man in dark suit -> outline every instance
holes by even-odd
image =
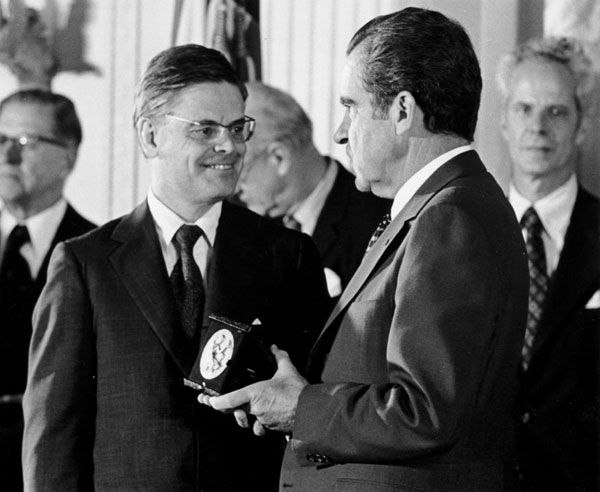
[[[354,178],[340,163],[319,153],[312,140],[312,122],[294,98],[278,89],[259,82],[248,83],[247,113],[257,119],[257,129],[253,139],[249,142],[243,170],[238,185],[240,199],[253,211],[271,217],[280,217],[288,227],[298,228],[312,237],[320,254],[324,267],[330,295],[337,298],[352,276],[361,260],[370,238],[378,223],[391,206],[391,201],[358,191],[354,185]]]
[[[223,416],[197,405],[195,391],[183,385],[194,364],[208,315],[215,314],[253,325],[260,319],[269,340],[287,347],[299,363],[305,358],[315,324],[322,322],[322,307],[328,299],[318,254],[309,237],[276,225],[245,209],[222,201],[234,192],[253,121],[244,115],[245,88],[221,53],[194,44],[168,48],[152,59],[138,87],[134,120],[141,148],[151,167],[151,184],[147,199],[130,214],[109,223],[79,239],[58,244],[50,264],[48,281],[35,311],[29,377],[24,399],[25,433],[23,454],[26,490],[114,489],[131,490],[271,490],[277,487],[283,437],[272,433],[264,442],[237,427],[232,416]]]
[[[361,28],[350,41],[342,81],[340,101],[345,106],[345,116],[335,135],[336,141],[345,145],[356,174],[356,187],[393,200],[390,225],[380,224],[378,237],[338,301],[308,359],[308,382],[298,374],[284,351],[273,349],[280,365],[274,377],[220,397],[200,397],[200,401],[220,410],[236,409],[239,423],[247,426],[241,408],[258,417],[252,428],[258,434],[266,427],[291,434],[281,476],[281,489],[315,491],[344,490],[493,490],[502,488],[502,462],[515,394],[517,371],[526,313],[528,277],[523,241],[513,213],[502,191],[471,147],[480,98],[481,80],[478,63],[468,36],[460,25],[433,11],[411,8],[376,18]]]
[[[28,350],[31,334],[31,317],[35,303],[46,280],[46,272],[51,251],[57,243],[91,230],[95,226],[76,212],[63,197],[64,183],[74,166],[82,135],[81,126],[73,103],[64,96],[40,90],[23,90],[8,96],[0,104],[0,197],[3,203],[0,214],[0,485],[5,490],[22,490],[21,449],[23,426],[21,402],[26,383]]]
[[[600,429],[599,387],[600,279],[600,204],[597,198],[586,192],[576,178],[577,149],[584,137],[589,115],[593,76],[590,61],[575,40],[550,38],[527,42],[505,57],[499,67],[498,78],[505,100],[501,125],[512,163],[512,178],[509,191],[509,199],[521,224],[528,251],[531,281],[527,331],[523,344],[517,412],[515,416],[517,461],[511,468],[512,486],[523,491],[576,490],[597,491],[599,487],[598,436]]]

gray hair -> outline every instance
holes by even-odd
[[[571,73],[576,84],[575,97],[576,107],[581,114],[592,110],[592,94],[595,83],[591,59],[586,55],[583,45],[575,39],[564,37],[548,37],[539,39],[532,39],[518,46],[515,50],[501,58],[497,68],[496,79],[499,89],[505,99],[509,97],[509,84],[512,73],[517,66],[527,60],[540,59],[561,64]]]
[[[249,82],[247,86],[249,96],[247,102],[249,115],[257,119],[255,139],[262,140],[275,140],[286,144],[295,149],[301,148],[312,144],[312,122],[306,113],[295,99],[290,95],[276,88],[260,82]],[[250,114],[253,110],[258,114]]]

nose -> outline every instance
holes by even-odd
[[[333,137],[334,141],[338,144],[346,144],[348,141],[348,136],[347,131],[348,129],[349,119],[347,115],[345,115],[337,129],[334,133]]]
[[[13,140],[9,140],[3,147],[3,152],[5,156],[5,162],[12,165],[20,165],[22,161],[22,155],[21,150],[17,142]]]
[[[535,133],[544,135],[547,133],[548,127],[547,122],[548,124],[547,116],[544,111],[537,111],[532,113],[529,119],[529,127],[531,131]]]
[[[218,153],[226,153],[226,154],[234,152],[236,148],[236,145],[231,136],[228,130],[224,130],[214,144],[214,151]]]

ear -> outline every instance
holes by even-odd
[[[504,103],[501,110],[500,117],[500,126],[501,134],[504,140],[507,142],[509,141],[509,137],[507,125],[507,112],[508,110],[507,103]]]
[[[70,173],[74,167],[77,159],[78,151],[78,146],[70,140],[65,148],[67,163],[67,169],[66,167],[67,172],[66,174]]]
[[[150,118],[143,117],[138,120],[136,126],[136,130],[139,142],[143,153],[146,158],[150,158],[155,157],[158,153],[158,148],[156,144],[156,133],[157,127]]]
[[[575,142],[577,146],[580,146],[586,138],[589,128],[591,124],[591,120],[587,114],[582,117],[575,135]]]
[[[418,123],[417,113],[419,112],[418,107],[414,98],[410,92],[406,91],[401,91],[394,99],[390,107],[390,115],[393,122],[396,135],[402,135],[414,125]]]
[[[284,143],[277,141],[271,143],[267,146],[268,162],[276,168],[276,172],[278,176],[285,176],[290,171],[291,165],[291,153],[289,148]]]

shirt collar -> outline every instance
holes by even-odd
[[[189,224],[159,200],[150,188],[147,199],[149,210],[164,240],[167,245],[171,243],[173,237],[182,224]],[[222,200],[212,206],[204,215],[193,223],[201,228],[208,243],[211,248],[214,244],[218,224],[222,209]]]
[[[336,178],[338,170],[336,165],[328,158],[326,158],[327,164],[327,168],[322,179],[309,195],[298,205],[292,215],[302,226],[302,231],[308,234],[312,235],[318,217],[332,188]]]
[[[546,232],[550,237],[554,243],[560,246],[564,243],[564,240],[576,199],[578,186],[575,174],[572,174],[568,180],[554,191],[533,203],[532,203],[520,194],[511,181],[509,188],[509,200],[515,212],[517,219],[520,221],[524,213],[529,207],[533,207],[537,213]]]
[[[4,241],[15,226],[19,223],[26,226],[30,237],[30,242],[36,258],[43,258],[48,251],[56,234],[58,228],[63,218],[67,208],[67,203],[65,199],[61,198],[51,206],[23,221],[18,221],[5,207],[0,216],[0,233]]]
[[[395,218],[420,188],[434,172],[451,159],[462,153],[473,150],[472,144],[457,147],[437,157],[430,162],[409,178],[404,185],[400,188],[395,197],[391,209],[391,220]]]

